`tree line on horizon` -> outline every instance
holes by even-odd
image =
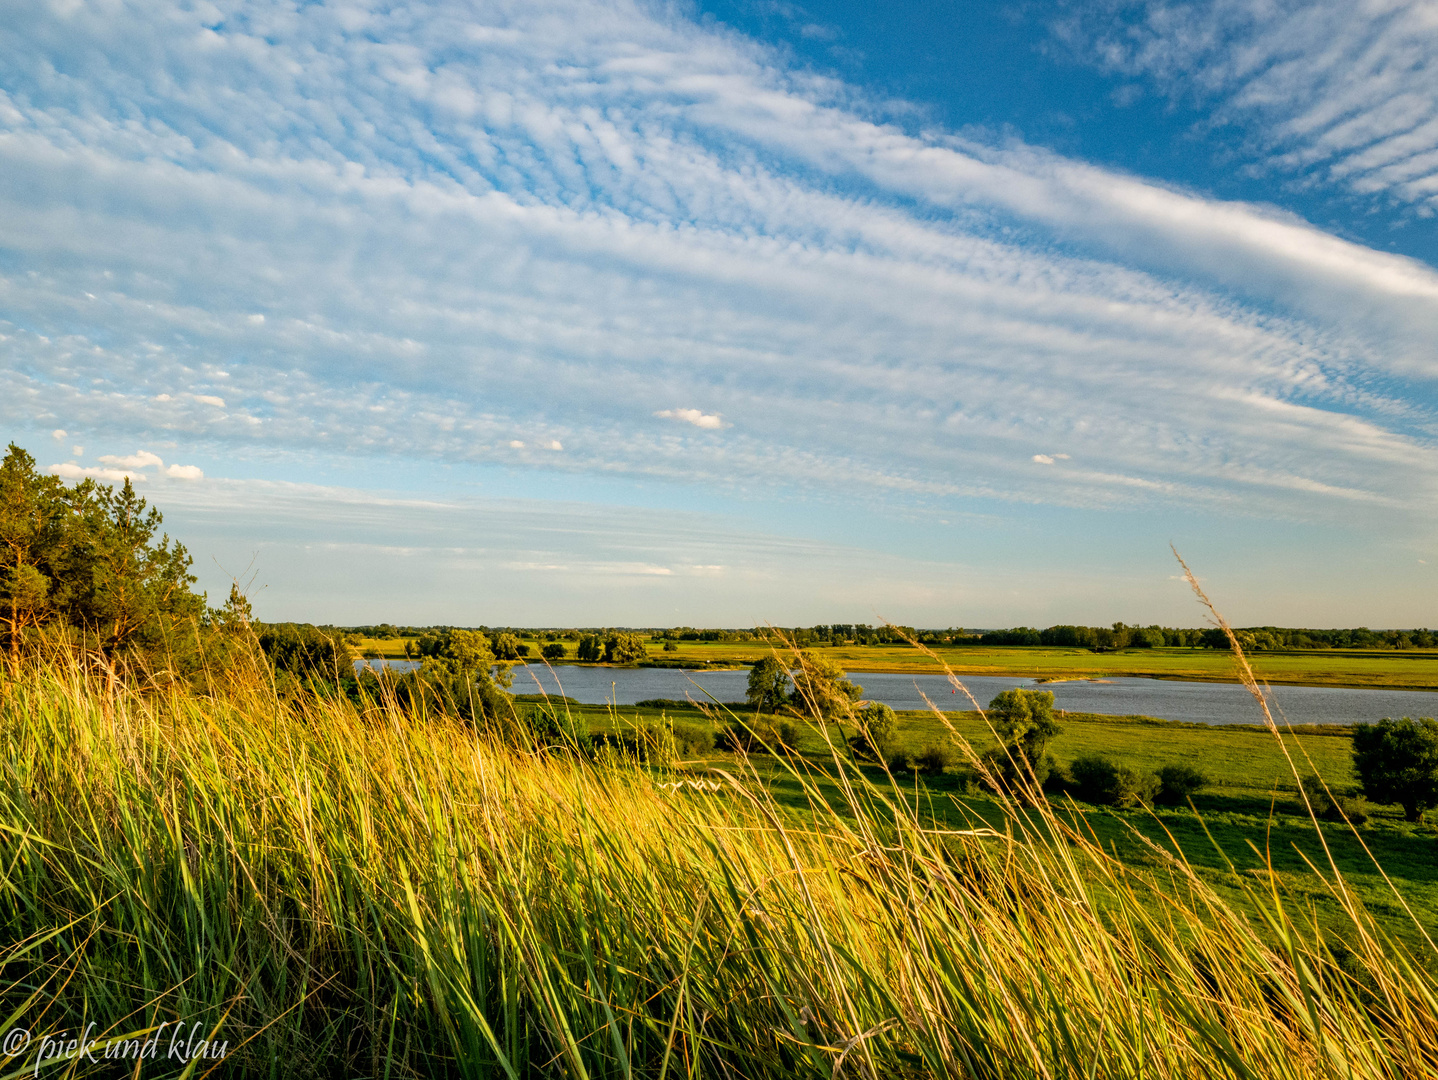
[[[1229,643],[1223,631],[1215,627],[1184,628],[1116,622],[1108,626],[1061,624],[1040,628],[1021,626],[1004,629],[928,629],[905,626],[854,624],[820,624],[810,627],[698,628],[532,628],[480,626],[469,628],[514,641],[512,660],[530,656],[526,638],[540,645],[574,643],[575,649],[557,655],[614,662],[615,639],[620,635],[668,647],[680,643],[789,643],[801,648],[828,646],[900,646],[915,642],[924,646],[1030,646],[1075,647],[1105,650],[1163,647],[1228,649]],[[1240,644],[1249,652],[1282,649],[1401,649],[1438,647],[1438,632],[1427,629],[1307,628],[1255,626],[1236,629]],[[353,645],[364,639],[380,640],[418,638],[442,628],[385,624],[323,628],[348,634]]]

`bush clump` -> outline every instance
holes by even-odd
[[[1090,754],[1075,759],[1069,766],[1073,793],[1085,801],[1098,805],[1124,807],[1152,801],[1159,789],[1160,782],[1158,777],[1115,763],[1102,755]]]
[[[788,720],[770,724],[766,721],[732,721],[719,730],[714,739],[715,748],[726,751],[749,753],[766,750],[776,750],[780,745],[792,747],[798,739],[799,727]]]
[[[1209,778],[1201,771],[1185,764],[1168,764],[1159,769],[1157,776],[1158,789],[1154,797],[1155,802],[1171,805],[1183,804],[1210,783]]]
[[[1365,823],[1369,818],[1368,805],[1363,798],[1328,786],[1316,775],[1310,774],[1302,779],[1302,787],[1314,812],[1324,820],[1335,822],[1347,821],[1355,825]]]
[[[848,741],[856,757],[869,761],[883,761],[889,756],[897,731],[897,716],[890,706],[877,702],[871,702],[864,705],[858,712],[856,717],[860,728],[859,733]]]
[[[713,750],[715,745],[715,733],[705,725],[682,723],[674,723],[672,730],[676,751],[682,755],[704,754]]]

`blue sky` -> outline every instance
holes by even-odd
[[[807,3],[707,0],[702,3],[142,3],[54,0],[0,8],[0,402],[11,436],[61,476],[137,477],[216,595],[239,576],[264,617],[346,622],[668,625],[890,620],[938,626],[1200,620],[1168,550],[1176,543],[1236,621],[1312,625],[1433,625],[1438,268],[1438,13],[1431,3]]]

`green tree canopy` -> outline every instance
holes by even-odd
[[[1017,688],[999,693],[991,700],[987,712],[990,720],[994,725],[1005,745],[1022,755],[1032,768],[1039,762],[1050,740],[1061,731],[1054,718],[1053,712],[1054,694],[1049,691],[1035,691]]]
[[[578,640],[576,655],[578,660],[585,661],[597,661],[602,657],[603,643],[599,636],[595,634],[582,634]]]
[[[33,457],[12,443],[0,467],[0,626],[6,652],[15,658],[33,630],[51,626],[122,665],[138,661],[151,670],[192,670],[198,666],[200,629],[207,616],[203,594],[195,594],[190,557],[183,546],[160,533],[162,515],[138,496],[128,478],[120,490],[86,480],[72,487],[36,471]]]
[[[644,660],[647,656],[647,651],[642,637],[636,634],[623,632],[609,634],[604,643],[604,659],[611,663],[631,663]]]
[[[788,703],[790,682],[788,669],[777,657],[769,656],[759,660],[750,671],[746,693],[747,701],[756,711],[774,713]]]
[[[803,649],[799,654],[799,665],[792,677],[796,687],[792,699],[795,704],[801,704],[820,718],[827,719],[849,713],[862,694],[862,688],[847,679],[843,670],[835,661]]]
[[[1407,821],[1421,821],[1426,811],[1438,805],[1438,722],[1431,718],[1415,720],[1405,717],[1400,720],[1382,719],[1375,724],[1359,723],[1353,729],[1353,765],[1365,795],[1375,803],[1402,805]]]

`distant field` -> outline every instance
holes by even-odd
[[[934,650],[958,675],[1026,675],[1041,678],[1144,676],[1207,681],[1236,681],[1231,654],[1219,650],[1178,648],[1134,649],[1111,653],[1096,653],[1080,648],[1038,647],[943,647]],[[1438,650],[1370,651],[1294,651],[1256,653],[1249,657],[1259,678],[1274,683],[1309,685],[1419,689],[1438,689]],[[851,670],[906,672],[936,670],[934,660],[909,647],[823,647],[821,651]],[[661,655],[692,660],[757,659],[768,651],[764,647],[724,644],[681,643],[678,652]]]
[[[1236,681],[1232,657],[1228,652],[1209,649],[1169,648],[1135,649],[1100,654],[1079,648],[1041,647],[940,647],[934,650],[958,675],[1020,675],[1044,678],[1141,676],[1202,681]],[[1438,688],[1438,650],[1297,650],[1253,653],[1249,658],[1259,679],[1275,684],[1428,690]],[[825,646],[817,650],[853,671],[936,673],[935,661],[908,646]],[[681,642],[675,652],[664,652],[659,644],[648,644],[650,658],[656,661],[700,665],[751,663],[771,652],[764,644]],[[404,641],[365,639],[360,647],[362,653],[402,658]],[[537,644],[530,645],[537,657]]]

